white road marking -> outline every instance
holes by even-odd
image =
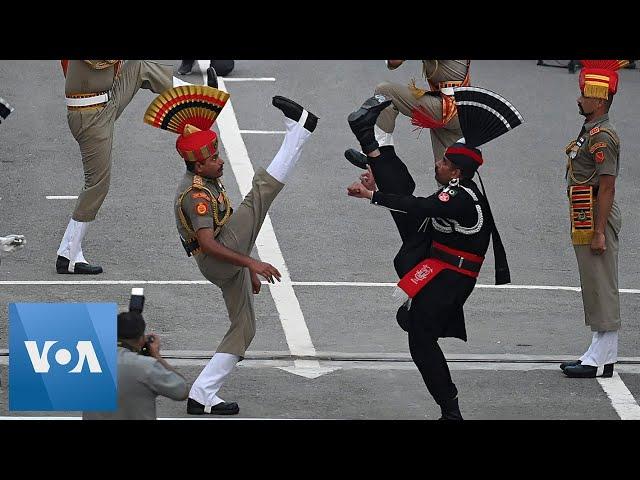
[[[287,133],[284,131],[274,131],[254,130],[240,130],[241,135],[242,134],[278,134],[278,135],[282,134],[283,135]]]
[[[613,407],[616,411],[621,420],[640,420],[640,407],[618,374],[618,372],[614,372],[613,377],[609,378],[598,377],[597,380],[611,401]],[[619,366],[616,364],[616,369],[620,371]]]
[[[76,199],[79,197],[77,196],[67,196],[61,195],[63,196],[46,196],[46,199],[51,200],[69,200]]]
[[[275,266],[281,273],[281,282],[269,286],[283,329],[288,346],[292,354],[298,356],[315,356],[315,351],[305,319],[292,285],[288,269],[285,262],[274,231],[270,217],[267,213],[255,244],[256,248],[261,259]],[[231,98],[217,119],[217,124],[224,147],[242,196],[246,196],[251,189],[254,173],[254,169],[240,132]],[[310,378],[314,378],[334,370],[333,368],[321,367],[318,360],[294,360],[294,368],[284,367],[287,371]],[[224,80],[218,79],[219,89],[226,91]],[[203,78],[206,84],[206,73],[203,73]],[[205,61],[199,60],[200,67]]]
[[[210,284],[205,280],[67,280],[45,281],[15,280],[0,281],[0,285],[115,285],[135,285],[139,284],[160,285],[191,285]],[[332,287],[336,286],[351,287],[381,287],[386,288],[395,287],[397,283],[385,282],[336,282],[314,281],[293,281],[287,276],[286,282],[292,286],[321,286]],[[476,284],[476,288],[485,289],[512,289],[535,290],[562,291],[580,292],[580,287],[540,285],[498,285]],[[619,289],[619,293],[640,294],[640,289]],[[262,281],[262,284],[269,285],[267,281]],[[283,276],[283,280],[282,284],[286,283]]]

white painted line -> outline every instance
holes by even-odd
[[[305,319],[292,285],[288,270],[276,237],[269,215],[267,213],[255,244],[260,259],[274,265],[281,273],[281,281],[274,285],[268,284],[277,309],[289,349],[292,355],[301,356],[315,356],[315,351]],[[254,169],[240,132],[231,98],[216,121],[224,147],[242,196],[246,196],[252,188]],[[295,367],[300,372],[294,372],[313,378],[328,372],[332,369],[321,368],[318,360],[294,360]],[[220,90],[226,90],[224,80],[218,79]],[[198,60],[201,66],[204,60]],[[203,80],[207,74],[203,73]]]
[[[640,407],[616,371],[612,378],[606,378],[598,377],[597,379],[604,391],[610,399],[613,406],[621,420],[640,420]]]
[[[278,134],[278,135],[282,134],[283,135],[287,133],[284,131],[273,131],[253,130],[240,130],[240,133],[243,134]]]
[[[135,285],[139,284],[160,285],[205,285],[211,283],[205,280],[62,280],[50,281],[7,280],[0,281],[0,285],[115,285]],[[353,287],[381,287],[385,288],[394,287],[397,283],[385,282],[335,282],[313,281],[292,281],[288,277],[286,282],[292,286],[321,286],[332,287],[336,286]],[[563,291],[580,292],[580,287],[562,286],[532,285],[494,285],[476,284],[476,288],[487,289],[515,289],[532,290]],[[640,289],[619,289],[619,293],[640,294]],[[263,284],[270,285],[267,281],[262,281]],[[284,276],[282,283],[285,283]]]
[[[218,77],[220,89],[225,89],[221,85],[227,82],[274,82],[277,80],[272,77],[254,77],[250,78],[244,77],[246,78],[238,77],[229,78],[223,77]],[[205,82],[206,85],[206,79]]]
[[[46,199],[51,200],[69,200],[76,199],[79,197],[77,196],[46,196]]]

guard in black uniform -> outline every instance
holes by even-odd
[[[403,304],[398,311],[397,320],[401,327],[408,332],[410,353],[420,372],[430,393],[441,408],[442,419],[461,420],[456,387],[452,381],[446,360],[438,344],[439,337],[455,337],[467,341],[463,305],[473,290],[492,235],[496,265],[496,284],[510,283],[510,276],[505,252],[486,197],[472,179],[483,160],[481,151],[477,147],[505,133],[522,123],[522,117],[511,104],[495,93],[476,87],[461,87],[453,89],[464,138],[447,148],[443,157],[435,163],[435,179],[444,186],[427,198],[412,196],[415,184],[405,165],[390,145],[378,148],[373,129],[378,113],[388,105],[388,100],[379,96],[368,99],[359,110],[349,115],[349,123],[369,161],[378,191],[373,181],[355,182],[347,188],[350,196],[370,199],[372,203],[390,209],[403,241],[402,247],[394,259],[394,265],[400,278],[394,296],[401,298]]]

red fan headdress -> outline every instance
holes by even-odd
[[[610,94],[614,95],[617,91],[618,81],[618,77],[617,70],[629,64],[629,60],[581,60],[583,67],[580,72],[579,81],[580,90],[585,97],[608,99]]]
[[[159,95],[149,106],[144,116],[144,122],[156,127],[174,132],[179,134],[176,144],[177,152],[187,161],[202,161],[218,152],[218,141],[216,133],[210,129],[229,98],[229,93],[208,86],[198,85],[186,85],[172,88]]]

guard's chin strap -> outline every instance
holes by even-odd
[[[505,250],[492,214],[485,188],[482,181],[480,174],[476,171],[482,188],[483,194],[487,200],[487,204],[489,216],[489,221],[491,222],[492,228],[491,232],[492,238],[494,256],[495,266],[495,284],[498,285],[506,284],[511,282],[510,273]]]

